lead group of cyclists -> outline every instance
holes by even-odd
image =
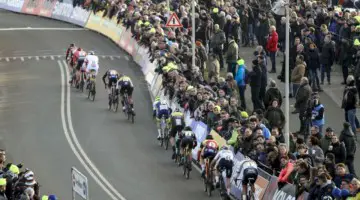
[[[161,134],[160,123],[161,119],[163,116],[170,127],[169,131],[170,141],[173,150],[172,159],[175,159],[177,154],[181,155],[180,165],[184,160],[184,150],[187,146],[190,149],[194,149],[197,145],[197,139],[195,134],[189,126],[185,126],[185,118],[183,113],[177,107],[172,113],[172,110],[165,100],[161,100],[160,97],[156,97],[153,106],[153,117],[156,117],[158,133],[157,139],[159,140],[165,136]],[[216,168],[215,179],[215,186],[219,188],[219,177],[222,173],[224,171],[226,175],[226,184],[227,194],[230,195],[230,180],[232,176],[234,163],[234,155],[227,145],[223,145],[219,151],[219,146],[210,133],[200,145],[200,163],[202,170],[202,177],[205,178],[205,159],[209,159],[211,170]],[[70,84],[75,77],[77,84],[80,80],[81,72],[86,72],[87,77],[91,71],[94,71],[96,76],[99,69],[99,60],[92,50],[88,54],[81,48],[77,48],[74,43],[70,45],[66,52],[66,60],[69,60],[69,64],[72,70],[75,65],[76,72],[72,74]],[[122,107],[125,112],[124,97],[126,91],[130,99],[134,90],[134,86],[131,80],[128,76],[119,73],[117,70],[110,69],[103,75],[102,79],[110,99],[111,91],[110,89],[115,82],[116,84],[116,95],[120,94]],[[247,184],[251,182],[251,191],[255,194],[255,189],[254,184],[258,176],[257,163],[246,157],[239,165],[241,170],[237,172],[236,180],[242,180],[242,199],[247,200]],[[132,110],[133,112],[133,101],[129,101]],[[89,79],[86,77],[87,82],[88,84]]]
[[[88,85],[90,78],[89,74],[93,72],[93,75],[97,76],[99,69],[99,59],[92,50],[87,53],[81,48],[76,47],[75,44],[70,44],[66,52],[66,59],[69,63],[70,68],[72,73],[70,82],[71,84],[75,78],[76,86],[79,87],[79,83],[81,78],[81,73],[85,73],[86,79],[86,84]],[[122,110],[125,111],[124,98],[124,94],[127,93],[129,98],[129,102],[133,115],[135,116],[134,108],[132,99],[132,95],[134,88],[131,78],[123,74],[121,74],[116,70],[110,69],[105,72],[102,78],[104,84],[109,96],[109,102],[111,99],[111,92],[110,88],[114,82],[116,85],[116,95],[120,94],[121,98]],[[107,77],[107,83],[105,82]]]
[[[164,136],[161,131],[160,126],[161,117],[164,117],[170,126],[169,130],[170,142],[173,150],[172,159],[175,159],[177,154],[180,153],[181,158],[180,164],[182,164],[184,160],[184,150],[187,146],[191,149],[194,149],[197,145],[197,139],[195,134],[189,126],[185,126],[185,117],[178,107],[172,113],[172,110],[165,100],[161,100],[159,96],[157,96],[153,105],[153,118],[156,117],[158,134],[157,139],[160,140]],[[219,181],[219,177],[222,173],[224,171],[226,175],[226,183],[227,195],[230,195],[230,184],[233,171],[234,161],[234,154],[227,145],[223,145],[219,151],[219,146],[210,133],[200,145],[200,163],[202,171],[201,176],[205,179],[205,159],[209,159],[211,164],[210,163],[211,170],[216,168],[215,179],[215,187],[217,188],[220,186]],[[240,171],[237,171],[236,180],[242,180],[242,199],[247,200],[248,183],[250,183],[252,193],[255,194],[255,189],[254,184],[258,175],[257,165],[254,161],[247,157],[239,163],[239,167]],[[177,136],[177,140],[175,141],[176,136]]]

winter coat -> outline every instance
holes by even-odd
[[[307,65],[310,70],[315,70],[319,68],[320,68],[320,59],[318,49],[314,48],[316,49],[310,50],[312,49],[309,49],[308,54],[308,58]]]
[[[325,135],[323,135],[325,136],[321,138],[320,143],[320,147],[322,148],[323,152],[329,151],[328,150],[329,146],[331,143],[331,137],[329,137]]]
[[[356,109],[356,105],[358,101],[357,89],[354,85],[354,81],[346,87],[343,94],[342,107],[345,111]]]
[[[223,45],[226,41],[226,39],[224,31],[220,30],[219,30],[212,36],[211,40],[211,44],[210,42],[212,48],[223,49]]]
[[[325,42],[322,47],[322,49],[320,59],[320,63],[326,65],[332,65],[334,61],[335,57],[335,51],[334,46],[331,41],[327,43]]]
[[[342,131],[340,135],[339,140],[340,142],[344,142],[346,150],[346,154],[347,158],[354,158],[356,151],[356,143],[354,134],[350,127],[346,128],[348,129]]]
[[[298,62],[296,66],[292,71],[291,76],[291,82],[294,83],[299,84],[302,78],[303,76],[304,78],[306,68],[303,62]]]
[[[266,107],[270,106],[273,100],[276,99],[278,100],[279,107],[281,106],[282,102],[282,95],[279,89],[275,87],[269,87],[265,94],[264,101],[265,108]]]
[[[253,69],[249,74],[249,80],[250,78],[249,85],[252,87],[260,87],[261,85],[261,80],[262,76],[260,66],[258,65],[254,66],[253,65]]]
[[[305,84],[301,84],[296,95],[295,109],[296,108],[303,112],[307,110],[309,105],[309,101],[311,97],[312,91],[312,90],[309,84],[307,83]]]
[[[238,46],[236,42],[234,41],[236,40],[233,40],[229,41],[229,44],[226,55],[226,61],[232,63],[236,63],[236,62],[238,59],[238,54],[239,56],[238,50]]]
[[[246,84],[245,80],[246,76],[246,67],[243,63],[242,65],[239,65],[235,78],[236,81],[238,86],[245,86]]]
[[[324,161],[324,155],[323,151],[319,146],[315,145],[316,146],[311,146],[308,151],[310,156],[311,156],[313,161],[314,161],[314,165],[317,166],[322,165]]]
[[[264,116],[268,121],[269,125],[270,128],[275,127],[277,127],[281,129],[284,127],[285,122],[285,118],[284,114],[280,108],[276,107],[274,107],[270,106],[265,113]]]
[[[275,52],[279,49],[277,48],[278,42],[278,35],[276,31],[274,31],[270,34],[269,35],[266,46],[266,50],[270,52]]]
[[[333,146],[332,150],[330,150],[328,149],[326,153],[333,153],[335,156],[335,162],[336,164],[341,163],[345,163],[346,157],[346,151],[345,144],[342,142],[338,142],[334,144],[330,144]]]

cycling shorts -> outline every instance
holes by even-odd
[[[215,149],[211,148],[204,147],[203,155],[203,159],[209,158],[210,160],[214,158],[216,156],[217,152]]]
[[[170,137],[175,137],[177,133],[183,130],[184,128],[184,126],[180,125],[182,126],[172,126],[169,135],[170,133]]]
[[[193,147],[194,143],[193,138],[189,137],[185,137],[181,139],[180,147],[183,149],[185,149],[187,146],[189,149],[193,149]]]
[[[113,77],[109,77],[108,80],[108,88],[111,88],[112,84],[115,84],[116,86],[117,81],[117,77],[115,76]]]
[[[233,166],[233,162],[232,160],[228,160],[224,158],[221,158],[219,162],[217,167],[218,171],[222,171],[221,172],[225,170],[226,174],[227,179],[228,178],[231,178],[232,174]]]
[[[128,96],[131,96],[133,92],[133,86],[132,88],[130,84],[126,85],[121,85],[120,94],[123,95],[125,94],[125,91],[127,91]]]
[[[157,114],[157,118],[159,119],[163,118],[161,117],[164,116],[166,120],[167,119],[169,118],[169,114],[168,110],[159,110]]]
[[[247,167],[249,168],[244,169],[243,174],[243,178],[242,183],[243,185],[247,185],[250,181],[251,184],[254,184],[256,182],[258,175],[258,170],[256,168],[252,167]]]
[[[79,69],[83,66],[84,60],[83,59],[78,59],[77,62],[76,69],[79,70],[81,70]]]

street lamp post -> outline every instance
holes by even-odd
[[[285,138],[285,142],[289,150],[290,144],[290,129],[289,124],[290,120],[289,101],[289,89],[290,85],[289,80],[289,45],[290,47],[289,38],[290,32],[289,27],[290,29],[289,14],[289,0],[288,0],[285,2],[286,22],[286,27],[285,32],[286,30],[285,51],[285,117],[286,121],[285,126],[285,132],[284,134]]]

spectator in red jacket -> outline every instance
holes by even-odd
[[[270,72],[271,73],[276,73],[276,53],[278,49],[277,47],[278,43],[278,34],[276,31],[276,27],[274,26],[270,26],[269,33],[270,31],[267,41],[266,49],[268,52],[271,60],[272,68]]]
[[[286,183],[291,183],[290,176],[294,168],[292,161],[291,163],[288,156],[283,156],[280,160],[282,167],[282,169],[280,173],[278,178],[279,186],[284,185]]]

